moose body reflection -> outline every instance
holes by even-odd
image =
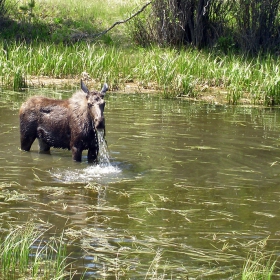
[[[105,105],[104,96],[108,88],[106,82],[100,92],[92,91],[91,93],[81,80],[81,90],[77,91],[70,99],[64,100],[57,100],[38,96],[32,97],[22,104],[19,114],[20,116],[20,137],[22,150],[29,151],[36,137],[39,142],[39,147],[41,152],[50,152],[50,147],[67,149],[72,150],[72,158],[76,161],[82,161],[82,150],[88,150],[88,161],[92,162],[96,161],[99,149],[96,129],[105,129],[105,119],[103,114]]]

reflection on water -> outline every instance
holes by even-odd
[[[280,109],[220,106],[196,104],[180,101],[162,100],[155,97],[132,95],[108,95],[106,106],[106,143],[100,134],[100,149],[99,165],[88,165],[85,155],[81,164],[72,162],[70,151],[52,150],[50,155],[38,154],[37,145],[33,145],[30,153],[21,152],[19,148],[18,111],[8,103],[2,103],[0,110],[0,171],[1,183],[0,204],[1,226],[6,229],[7,224],[22,224],[31,218],[52,223],[58,232],[64,230],[70,244],[68,248],[76,268],[83,273],[87,267],[86,278],[91,279],[99,278],[120,279],[144,279],[152,263],[158,263],[157,272],[166,274],[165,279],[175,278],[206,279],[230,279],[240,271],[249,251],[259,250],[272,251],[279,255],[279,210],[280,190],[279,177],[280,155],[279,149],[280,121]]]

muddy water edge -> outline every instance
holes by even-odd
[[[280,192],[280,138],[280,108],[273,108],[220,106],[176,100],[165,100],[156,96],[127,94],[110,94],[106,96],[106,135],[110,164],[94,166],[86,163],[86,151],[80,164],[71,161],[71,152],[63,150],[52,150],[51,155],[38,154],[37,142],[33,144],[31,152],[20,152],[18,108],[27,97],[36,93],[31,91],[27,93],[2,92],[0,99],[0,210],[2,239],[11,226],[23,225],[31,220],[37,223],[49,223],[54,227],[42,237],[46,239],[63,231],[72,268],[80,273],[73,278],[80,279],[82,273],[85,279],[141,279],[155,275],[164,275],[165,279],[235,279],[239,279],[243,264],[249,252],[258,251],[278,256],[280,243],[280,214],[279,210]],[[41,90],[39,94],[59,98],[68,98],[72,92]]]

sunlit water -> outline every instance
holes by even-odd
[[[106,100],[106,137],[100,136],[100,157],[97,165],[87,163],[85,150],[82,163],[72,162],[70,151],[51,149],[51,155],[39,154],[36,142],[29,153],[20,151],[19,146],[18,107],[21,102],[11,93],[5,93],[2,97],[11,101],[0,102],[0,135],[1,139],[0,160],[0,204],[1,226],[4,235],[9,225],[22,225],[28,220],[51,223],[56,234],[64,230],[69,244],[68,248],[74,268],[85,275],[86,279],[143,279],[149,274],[148,280],[156,270],[158,276],[165,274],[164,279],[213,279],[240,279],[240,272],[248,253],[257,250],[279,255],[280,218],[279,211],[280,189],[279,169],[280,165],[280,108],[258,108],[205,105],[176,100],[163,100],[145,95],[107,95]],[[47,92],[43,94],[57,96],[59,92]]]

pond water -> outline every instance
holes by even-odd
[[[240,272],[249,252],[257,250],[279,255],[280,245],[280,217],[279,213],[280,185],[279,169],[280,165],[280,108],[257,108],[208,105],[180,100],[165,100],[150,95],[106,95],[106,135],[107,145],[102,144],[101,164],[97,166],[87,164],[85,151],[82,163],[72,162],[70,151],[52,149],[51,155],[39,154],[36,142],[29,153],[20,151],[18,109],[25,96],[14,98],[14,93],[3,92],[0,103],[0,135],[1,139],[0,160],[0,212],[2,233],[10,225],[20,225],[31,219],[37,222],[52,224],[56,234],[64,231],[73,268],[84,274],[84,279],[154,279],[160,275],[168,279],[240,279]],[[51,96],[71,96],[70,92],[49,92],[41,93]]]

